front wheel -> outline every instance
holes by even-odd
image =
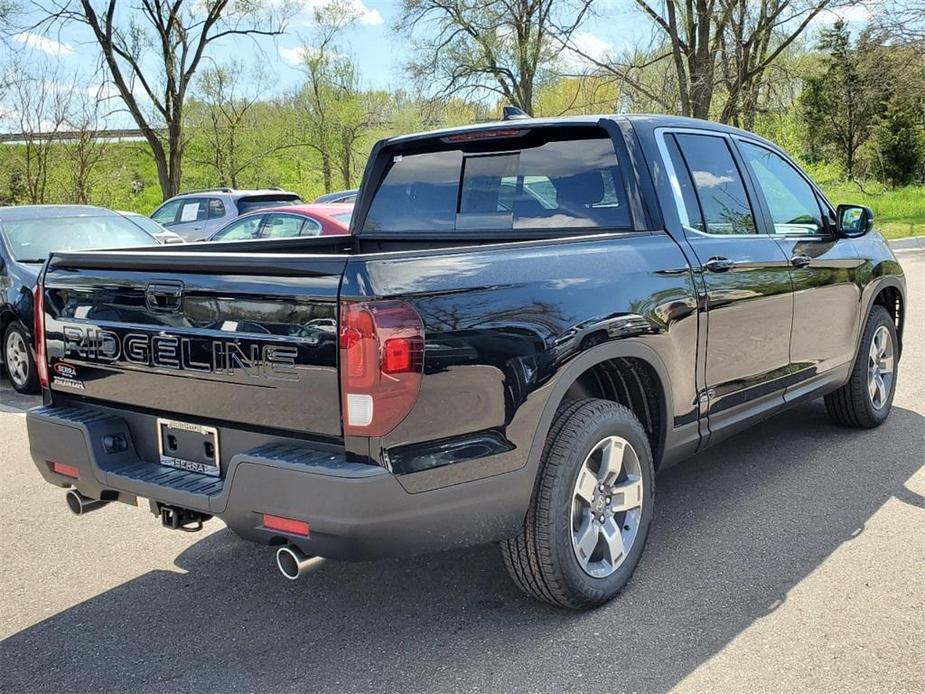
[[[876,304],[871,311],[864,329],[860,348],[848,382],[837,390],[825,396],[825,403],[828,414],[834,422],[843,426],[859,428],[874,428],[883,423],[890,414],[896,383],[898,360],[898,339],[895,325],[888,311]]]
[[[643,552],[654,507],[654,467],[649,443],[642,426],[629,409],[611,401],[589,399],[567,404],[558,411],[546,442],[534,495],[520,534],[501,544],[505,565],[517,585],[529,595],[557,606],[581,609],[602,605],[620,592],[630,578]]]
[[[38,381],[34,359],[29,345],[30,341],[25,331],[20,325],[13,323],[7,328],[4,338],[4,362],[12,385],[15,390],[21,393],[27,394],[36,392],[38,385]]]

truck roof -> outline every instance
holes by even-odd
[[[603,120],[610,120],[616,122],[628,122],[639,128],[652,129],[661,127],[692,128],[744,135],[766,142],[768,141],[751,132],[728,125],[707,120],[664,114],[642,114],[601,114],[546,118],[528,118],[509,120],[503,120],[446,128],[387,138],[382,142],[390,144],[483,130],[506,129],[514,129],[576,125],[593,125]]]

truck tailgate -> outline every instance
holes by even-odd
[[[253,255],[179,252],[110,252],[54,254],[44,276],[44,315],[50,390],[73,397],[95,399],[163,412],[193,421],[201,419],[340,437],[341,423],[337,369],[337,296],[347,258],[340,256]]]

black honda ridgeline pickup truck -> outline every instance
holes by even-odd
[[[599,605],[621,591],[640,559],[655,509],[655,472],[796,403],[823,396],[832,420],[850,427],[878,427],[890,413],[902,344],[905,286],[902,270],[863,206],[832,207],[815,184],[775,145],[747,132],[703,121],[657,116],[606,116],[547,120],[522,119],[387,139],[375,145],[366,169],[348,236],[165,246],[141,250],[53,253],[36,294],[37,347],[45,403],[27,414],[31,453],[44,479],[65,488],[74,513],[143,498],[168,528],[196,529],[214,515],[243,538],[276,547],[279,569],[293,579],[318,557],[355,560],[497,542],[514,582],[539,600],[576,609]]]

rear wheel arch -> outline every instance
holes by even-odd
[[[628,340],[623,342],[609,343],[594,347],[581,354],[564,367],[544,406],[531,448],[528,460],[534,474],[538,469],[543,449],[557,413],[562,405],[568,401],[591,397],[617,402],[629,408],[646,429],[656,468],[663,456],[672,413],[671,383],[667,368],[658,353],[650,347],[638,341]]]
[[[905,317],[905,303],[903,293],[898,282],[885,281],[876,293],[864,316],[865,321],[875,305],[883,306],[893,319],[896,329],[898,344],[898,352],[902,352],[902,339]]]

